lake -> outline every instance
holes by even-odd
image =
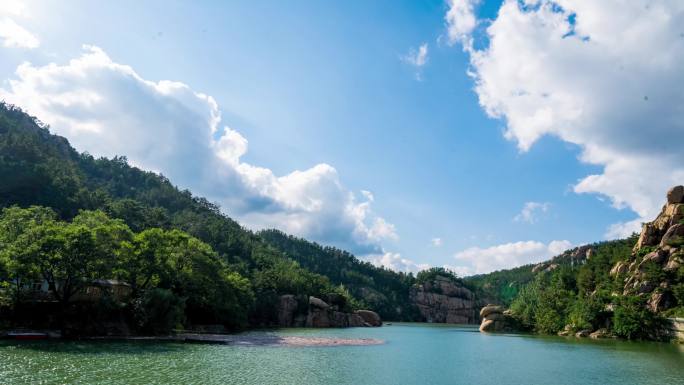
[[[381,328],[319,329],[291,329],[258,333],[274,333],[279,336],[355,338],[375,338],[385,340],[385,344],[373,346],[312,347],[235,346],[144,342],[0,342],[0,384],[287,384],[377,384],[388,385],[411,384],[572,384],[669,385],[684,384],[684,345],[603,340],[579,340],[572,338],[481,334],[476,328],[467,326],[395,323]]]

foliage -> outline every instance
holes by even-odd
[[[54,275],[52,282],[68,280],[70,286],[53,285],[64,301],[83,288],[83,283],[97,277],[117,278],[130,282],[137,297],[152,287],[165,288],[186,298],[186,323],[223,322],[230,326],[244,325],[248,320],[257,326],[273,321],[272,312],[278,296],[284,294],[319,295],[341,292],[352,306],[369,306],[387,319],[408,319],[408,288],[412,284],[413,276],[376,267],[344,251],[321,246],[274,231],[257,234],[247,230],[221,212],[217,205],[177,188],[164,176],[130,166],[124,156],[107,159],[76,152],[64,138],[50,134],[48,128],[16,107],[0,103],[0,207],[6,209],[8,232],[0,233],[0,280],[8,281],[9,271],[19,279],[9,280],[20,286],[23,279],[30,280]],[[23,236],[26,250],[13,240],[16,253],[3,245],[3,237],[13,238],[16,222],[42,224]],[[12,213],[30,217],[26,220],[9,221]],[[82,268],[73,270],[74,265],[82,262]],[[186,257],[193,254],[192,264]]]
[[[343,293],[354,307],[369,307],[378,312],[383,319],[408,321],[417,319],[417,315],[409,300],[409,289],[416,281],[413,275],[394,271],[360,260],[348,252],[332,247],[324,247],[297,237],[290,236],[278,230],[266,230],[259,232],[259,236],[274,248],[281,250],[301,267],[326,277],[332,285],[338,288],[342,288]]]
[[[156,288],[145,292],[145,294],[134,302],[134,315],[139,329],[145,333],[158,334],[167,334],[174,329],[180,327],[183,320],[185,305],[184,299],[178,296],[169,290]]]
[[[516,268],[497,271],[487,274],[482,274],[464,278],[464,284],[475,292],[476,296],[485,300],[485,302],[498,303],[508,307],[516,297],[521,293],[521,289],[535,278],[532,272],[533,265],[526,265]]]
[[[222,323],[231,328],[245,327],[248,312],[254,299],[249,281],[230,268],[209,245],[179,230],[148,229],[134,234],[122,220],[108,218],[102,211],[82,211],[69,222],[59,221],[50,209],[33,206],[27,209],[13,207],[4,209],[0,215],[0,227],[3,231],[0,252],[8,260],[4,282],[16,282],[19,292],[23,282],[46,280],[55,299],[59,300],[65,312],[75,294],[92,285],[97,280],[115,278],[131,283],[133,300],[140,304],[175,304],[173,309],[186,309],[188,314],[181,318],[194,323]],[[155,325],[160,316],[157,310],[149,310],[153,313],[143,313],[151,325]],[[160,290],[165,290],[183,301],[183,307],[179,305]],[[146,326],[146,330],[158,330],[157,326]],[[141,313],[139,305],[136,312]]]
[[[548,272],[541,271],[535,275],[533,280],[522,288],[511,304],[511,309],[522,325],[537,332],[549,334],[558,332],[568,324],[573,331],[588,329],[593,330],[603,327],[612,327],[616,334],[629,338],[640,338],[632,328],[634,322],[643,322],[641,333],[653,333],[657,322],[652,322],[646,313],[650,313],[642,306],[643,312],[636,312],[637,307],[627,302],[615,305],[616,297],[611,293],[622,292],[622,278],[610,276],[609,271],[618,261],[624,261],[630,259],[632,246],[637,239],[633,235],[630,239],[604,242],[592,245],[593,252],[590,258],[579,261],[569,258],[568,252],[550,261],[559,265],[555,270]],[[616,308],[614,317],[608,309],[610,304]],[[662,274],[662,269],[653,269],[652,274]]]
[[[422,283],[434,281],[438,276],[445,278],[453,282],[461,283],[462,281],[457,275],[456,273],[450,270],[443,267],[433,267],[428,269],[420,271],[416,276],[416,283],[422,284]]]
[[[635,296],[622,296],[615,310],[613,320],[614,323],[613,328],[614,333],[618,336],[629,339],[648,339],[653,338],[653,333],[657,330],[660,325],[658,318],[650,311],[645,306],[645,302],[644,298]]]

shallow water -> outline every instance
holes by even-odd
[[[619,385],[684,384],[684,345],[584,340],[571,338],[481,334],[473,327],[418,324],[394,324],[380,328],[326,329],[292,329],[270,332],[280,336],[356,338],[376,338],[385,340],[386,344],[374,346],[310,347],[236,346],[141,342],[0,342],[0,384],[298,384],[516,384],[527,385],[546,384]]]

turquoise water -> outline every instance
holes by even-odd
[[[548,337],[480,334],[472,327],[444,326],[420,324],[396,324],[379,328],[326,329],[291,329],[272,332],[281,335],[313,337],[376,338],[385,340],[386,344],[375,346],[312,347],[250,347],[140,342],[0,342],[0,384],[302,384],[378,384],[389,385],[412,384],[512,384],[528,385],[543,384],[572,384],[669,385],[684,384],[684,345],[583,340]]]

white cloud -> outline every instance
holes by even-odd
[[[0,3],[0,15],[5,14],[16,16],[22,16],[26,17],[29,16],[26,11],[27,8],[25,2],[18,0],[3,0]]]
[[[474,12],[474,8],[479,2],[479,0],[449,0],[449,9],[445,17],[447,23],[448,39],[450,44],[459,43],[463,44],[466,51],[472,47],[472,38],[471,34],[476,27],[478,22]]]
[[[510,268],[527,264],[538,263],[557,255],[573,246],[568,240],[556,240],[546,244],[536,241],[522,241],[497,245],[485,248],[473,247],[464,250],[455,254],[454,257],[458,265],[450,267],[463,275],[480,274],[487,273],[498,270]]]
[[[402,258],[399,253],[393,253],[388,252],[378,255],[372,255],[368,257],[368,261],[379,267],[385,267],[396,271],[411,272],[417,272],[431,267],[427,264],[420,264],[408,259]]]
[[[32,33],[15,21],[14,17],[26,18],[30,17],[26,5],[23,1],[11,0],[2,0],[0,3],[0,41],[4,47],[25,48],[37,48],[40,44],[39,39]]]
[[[6,17],[4,18],[0,18],[0,40],[5,47],[28,48],[37,48],[40,43],[36,36],[18,24],[12,19]]]
[[[428,60],[428,44],[423,42],[417,50],[412,47],[407,55],[402,58],[403,61],[412,66],[416,68],[416,79],[421,81],[421,72],[423,67],[427,64]]]
[[[435,247],[440,247],[443,243],[442,239],[438,237],[431,239],[431,244]]]
[[[143,168],[161,172],[176,184],[219,203],[227,213],[251,228],[276,227],[290,233],[365,254],[382,252],[380,241],[397,238],[394,226],[372,212],[372,194],[363,191],[361,199],[343,186],[335,168],[325,163],[277,177],[270,169],[243,162],[242,158],[248,150],[248,141],[236,130],[221,126],[221,116],[218,105],[212,97],[195,91],[183,83],[168,81],[155,82],[143,79],[129,66],[116,63],[100,48],[85,45],[83,54],[64,65],[52,64],[40,67],[25,63],[18,67],[15,79],[10,79],[8,90],[0,89],[0,98],[21,107],[50,125],[53,132],[67,137],[77,149],[99,156],[126,155],[132,163]]]
[[[404,57],[405,62],[419,68],[427,64],[428,56],[428,43],[423,43],[418,50],[412,48],[409,53],[409,54]]]
[[[624,236],[638,229],[639,222],[651,220],[660,210],[667,188],[684,181],[684,98],[684,30],[684,2],[677,0],[591,1],[569,0],[545,0],[521,2],[514,0],[506,0],[487,29],[488,45],[481,50],[471,50],[471,71],[480,103],[489,116],[506,120],[506,138],[516,141],[521,151],[526,151],[543,135],[552,135],[581,148],[580,161],[603,167],[602,172],[584,177],[574,187],[575,193],[593,193],[608,197],[615,208],[628,208],[637,214],[636,220],[611,226],[606,237]],[[461,22],[461,28],[449,23],[450,35],[470,48],[472,22]],[[469,15],[467,3],[454,1],[446,19],[461,20],[459,15]]]
[[[544,202],[545,203],[537,202],[526,202],[523,207],[520,213],[515,216],[513,221],[520,222],[524,222],[532,224],[536,222],[539,218],[542,215],[548,211],[550,207],[550,203]]]

